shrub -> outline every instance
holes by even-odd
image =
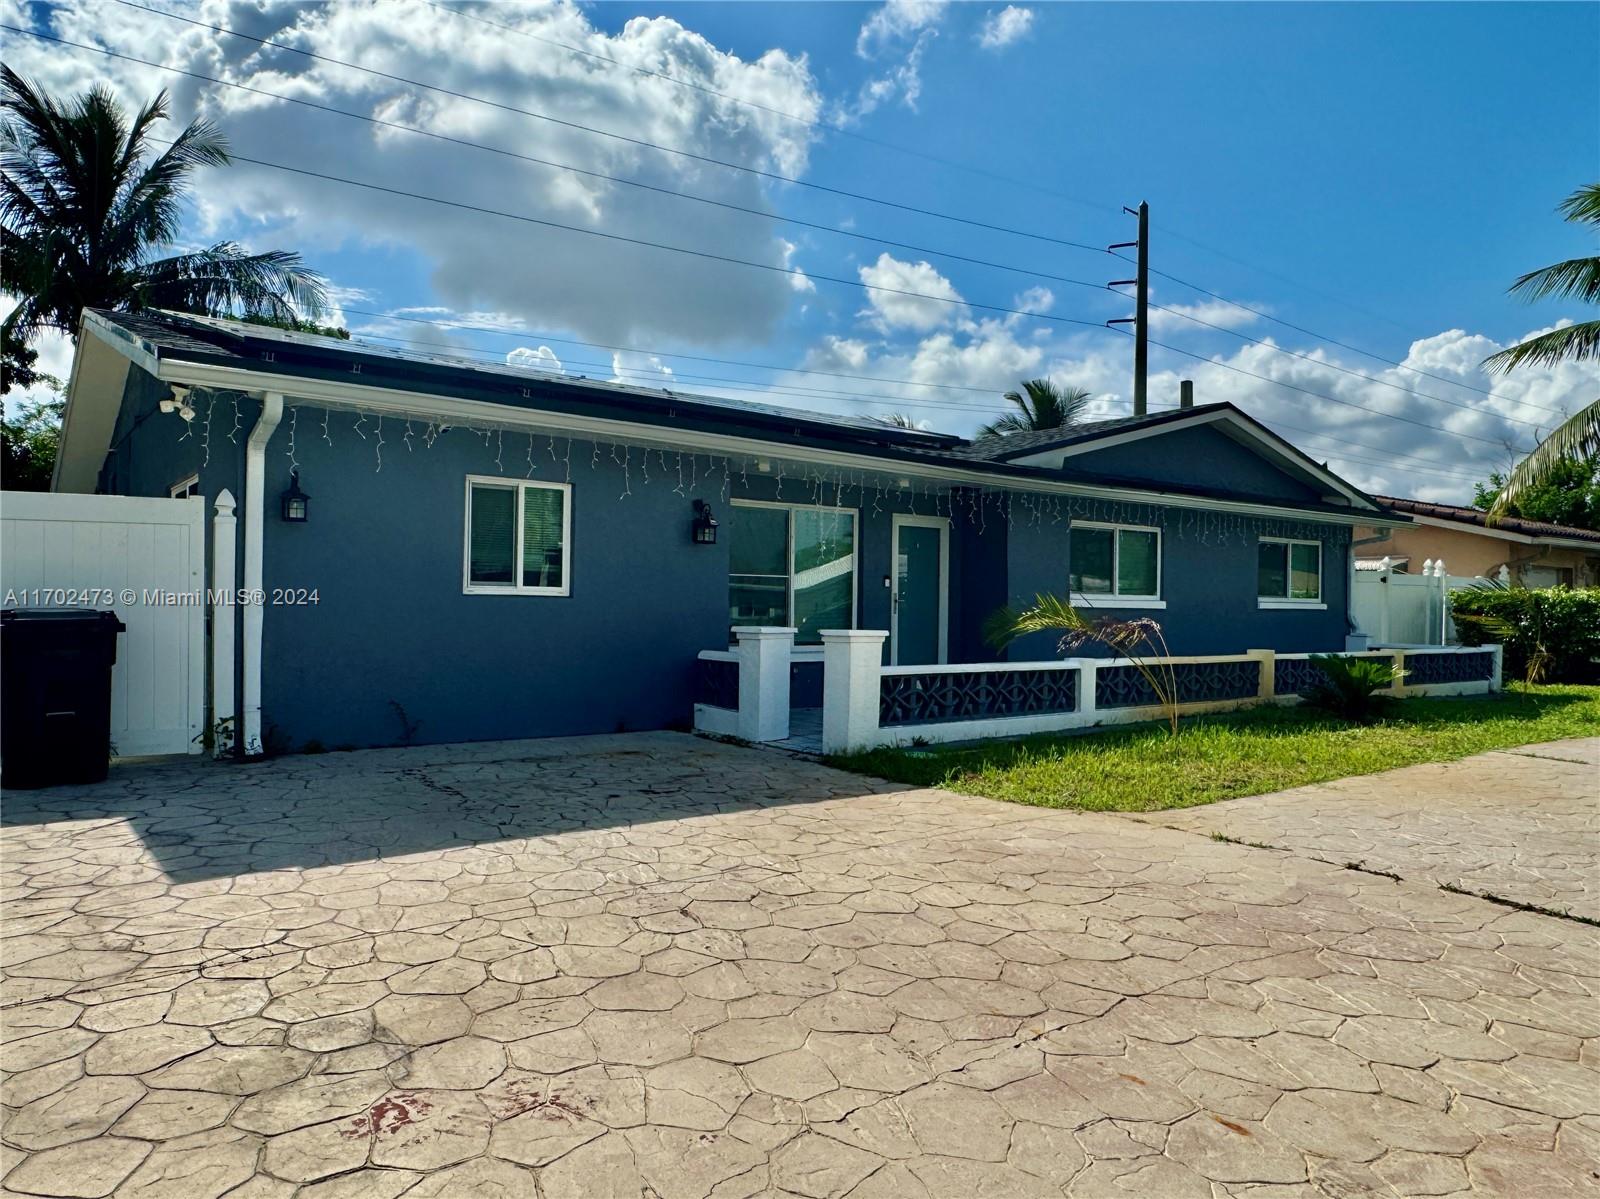
[[[1370,723],[1382,716],[1395,700],[1386,693],[1403,672],[1397,672],[1391,659],[1367,658],[1350,658],[1334,655],[1313,655],[1309,661],[1322,672],[1323,680],[1303,693],[1303,703],[1356,723]]]
[[[1452,592],[1451,603],[1459,637],[1466,646],[1500,642],[1504,647],[1504,672],[1507,678],[1521,678],[1531,682],[1590,682],[1600,679],[1600,588],[1576,589],[1560,587],[1547,590],[1477,587]]]

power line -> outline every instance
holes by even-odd
[[[1439,432],[1437,426],[1424,421],[1389,413],[1292,384],[1196,353],[1153,340],[1150,344],[1200,362],[1273,385],[1344,406],[1353,408],[1399,422]],[[1449,430],[1447,435],[1505,448],[1505,443],[1489,438]]]
[[[1409,366],[1405,363],[1290,322],[1261,309],[1230,298],[1205,287],[1152,267],[1152,273],[1204,295],[1273,323],[1404,371],[1490,397],[1495,397],[1495,393],[1491,390]],[[1121,255],[1115,255],[1126,261],[1133,261]]]
[[[824,192],[869,203],[878,204],[883,206],[970,226],[1051,243],[1098,253],[1103,252],[1099,246],[1093,246],[1083,243],[1061,238],[960,216],[893,201],[863,193],[858,193],[792,177],[746,165],[697,154],[693,152],[665,146],[610,131],[595,128],[530,110],[520,108],[485,98],[433,85],[406,77],[361,66],[357,64],[323,55],[269,39],[257,37],[231,28],[210,23],[183,16],[177,13],[160,10],[137,3],[133,0],[115,0],[121,5],[175,20],[194,26],[246,40],[262,46],[281,50],[314,60],[345,68],[406,85],[461,99],[540,120],[549,122],[571,128],[584,132],[621,141],[660,152],[688,158],[697,161],[751,174],[756,176]],[[1487,395],[1494,393],[1458,381],[1452,380],[1410,367],[1332,338],[1328,338],[1314,332],[1292,324],[1248,306],[1232,300],[1163,271],[1154,270],[1157,275],[1194,289],[1226,303],[1232,304],[1267,319],[1304,333],[1308,335],[1374,359],[1395,367],[1413,372],[1451,385],[1458,386]],[[1042,278],[1050,278],[1056,281],[1073,285],[1088,286],[1095,286],[1085,281],[1056,276],[1050,276],[1001,264],[984,262],[980,260],[970,259],[962,259],[976,264],[1033,275]],[[427,136],[439,137],[445,140],[455,140],[472,146],[477,144],[466,142],[462,139],[452,139],[408,126],[373,120],[379,124],[390,124],[394,127]],[[690,199],[695,199],[725,207],[738,208],[738,206],[721,204],[721,202],[707,200],[703,198],[662,188],[651,188],[656,190]],[[868,238],[889,245],[896,245],[921,253],[939,254],[945,252],[922,249],[902,243],[891,242],[884,239]],[[816,225],[790,218],[781,219],[791,219],[797,224],[803,224],[812,227],[849,236],[852,231],[838,230],[828,226]],[[581,171],[581,168],[570,167],[565,164],[549,163],[529,158],[530,161],[538,161],[543,164],[563,169]],[[980,173],[991,174],[979,168],[973,168],[943,160],[934,159],[962,169],[976,170]],[[1174,231],[1168,230],[1174,236],[1207,249],[1203,244]],[[1330,369],[1342,370],[1379,383],[1385,382],[1337,366]],[[327,111],[340,113],[344,115],[360,115],[346,113],[342,110],[332,108],[328,106],[312,105],[309,106],[323,108]],[[513,154],[507,151],[497,151],[491,147],[478,146],[480,148],[496,152],[508,153],[515,157],[528,157]],[[1520,418],[1506,417],[1504,419],[1537,426],[1535,422],[1520,421]],[[173,68],[163,68],[175,71],[180,74],[193,75],[194,73]],[[1412,394],[1431,399],[1440,398],[1428,396],[1424,393],[1413,392]],[[1304,286],[1289,278],[1283,277],[1285,281],[1297,286]],[[1006,181],[1036,186],[1023,180],[1010,180]],[[473,20],[483,21],[485,19],[461,13]],[[1050,194],[1058,194],[1046,188],[1035,188]],[[616,179],[614,181],[633,184],[635,181]],[[1246,336],[1244,340],[1255,341],[1259,344],[1267,344]],[[112,56],[128,58],[132,61],[144,61],[121,55]],[[1071,199],[1078,203],[1084,203],[1072,197],[1061,196],[1061,198]],[[560,43],[556,43],[566,49],[573,50],[574,48]],[[1286,353],[1294,353],[1284,350],[1280,347],[1270,347]],[[526,31],[512,30],[531,37],[536,35],[526,34]],[[1220,254],[1224,257],[1230,257],[1221,252],[1212,250],[1211,252]],[[1241,260],[1233,259],[1246,266],[1251,265]],[[279,99],[291,100],[294,98],[278,96]],[[959,258],[959,256],[947,253],[948,257]],[[47,40],[61,41],[64,39],[47,38]],[[261,91],[261,89],[246,88],[245,90]],[[212,78],[207,76],[194,75],[199,78]],[[213,82],[225,83],[229,81],[213,80]],[[1005,179],[1008,177],[995,175],[996,178]],[[47,35],[32,34],[33,36],[46,37]],[[1543,410],[1554,412],[1557,410],[1545,408]],[[33,31],[19,30],[19,32],[31,33]],[[95,47],[83,47],[92,50],[99,49]],[[1332,364],[1318,363],[1318,365],[1330,366]],[[64,43],[72,45],[80,45],[77,43]],[[263,92],[263,94],[272,95],[276,94]],[[590,53],[585,51],[576,51],[580,53]],[[1270,274],[1273,272],[1263,271],[1263,273]],[[910,153],[919,153],[915,151],[906,151]],[[757,212],[757,215],[769,215]],[[674,79],[673,82],[684,82]],[[1327,297],[1331,299],[1337,299],[1337,297]],[[243,87],[246,85],[231,85]],[[1536,405],[1529,405],[1535,407],[1543,407]],[[148,64],[157,66],[162,64]],[[277,165],[275,164],[260,164],[264,165]],[[1307,359],[1315,363],[1314,359]],[[1229,332],[1234,332],[1230,330],[1223,330]],[[484,22],[490,24],[494,22]],[[1450,401],[1440,401],[1446,403]],[[1397,386],[1392,384],[1388,386]]]
[[[659,144],[474,95],[360,65],[176,13],[149,7],[131,0],[113,0],[120,5],[232,36],[264,46],[395,82],[633,145],[766,179],[973,227],[1102,254],[1103,247],[955,215],[804,180],[751,166]]]
[[[797,374],[818,375],[877,383],[883,383],[993,395],[996,389],[972,386],[911,380],[803,367],[782,366],[777,364],[733,360],[632,346],[596,342],[556,336],[543,332],[456,321],[441,321],[344,307],[344,313],[377,319],[429,325],[441,328],[459,329],[515,338],[584,346],[605,350],[646,354],[657,357]]]
[[[1116,207],[1069,195],[1026,179],[1011,176],[982,167],[902,145],[855,130],[841,123],[806,117],[791,113],[665,73],[626,63],[611,57],[512,26],[493,21],[465,10],[425,0],[430,6],[455,16],[489,26],[619,67],[647,77],[659,79],[814,128],[822,129],[913,157],[1010,185],[1024,187],[1100,213],[1116,213]]]
[[[584,367],[609,371],[617,375],[631,374],[658,381],[662,390],[674,390],[670,381],[680,379],[708,382],[729,390],[793,396],[810,399],[860,400],[883,405],[924,407],[947,411],[957,410],[995,415],[1005,410],[1002,405],[987,406],[957,401],[929,399],[908,399],[882,393],[870,393],[807,387],[795,384],[769,384],[747,379],[733,379],[723,376],[673,372],[668,379],[650,368],[574,359],[560,359],[562,373],[570,367]],[[505,364],[505,356],[495,351],[409,337],[362,332],[362,338],[418,346],[444,348],[456,356],[464,353]],[[566,376],[584,379],[592,376]]]
[[[141,62],[144,66],[157,67],[157,69],[170,70],[174,73],[223,86],[233,86],[239,90],[248,91],[284,101],[319,110],[333,114],[340,115],[376,125],[389,127],[426,137],[471,147],[495,154],[499,154],[544,166],[549,166],[558,170],[566,170],[581,174],[585,174],[591,178],[598,178],[613,182],[620,182],[629,186],[639,187],[656,192],[701,203],[707,203],[719,208],[728,208],[728,210],[739,211],[748,215],[761,216],[766,219],[774,219],[774,221],[783,221],[812,229],[833,234],[843,235],[843,237],[852,237],[859,240],[865,240],[883,245],[926,255],[941,256],[977,266],[988,267],[1002,271],[1014,272],[1016,274],[1028,275],[1037,279],[1050,280],[1050,282],[1066,283],[1075,287],[1084,287],[1099,291],[1099,286],[1086,280],[1072,279],[1063,275],[1055,275],[1045,272],[1031,271],[1025,267],[1018,267],[1003,263],[995,263],[986,259],[971,258],[971,256],[957,255],[949,251],[933,250],[908,243],[867,234],[859,234],[853,231],[845,231],[821,224],[797,218],[793,218],[775,213],[768,213],[764,211],[735,205],[699,195],[690,194],[666,187],[661,187],[634,179],[621,178],[621,176],[611,176],[600,171],[593,171],[566,163],[553,162],[544,158],[537,158],[532,155],[519,154],[513,150],[505,150],[500,147],[483,146],[482,142],[469,141],[469,139],[455,138],[446,134],[435,133],[429,130],[422,130],[413,126],[395,122],[388,122],[384,120],[348,110],[322,104],[312,101],[286,96],[259,88],[241,83],[232,82],[197,72],[166,66],[157,62],[151,62],[147,59],[136,58],[130,54],[124,54],[89,45],[85,43],[71,42],[65,38],[52,37],[45,34],[36,34],[30,30],[22,29],[12,26],[4,26],[8,29],[45,40],[71,46],[96,53],[105,54],[111,58],[125,59],[125,61]],[[1226,333],[1254,344],[1258,344],[1281,354],[1289,355],[1326,369],[1337,371],[1363,379],[1369,383],[1374,383],[1413,395],[1425,400],[1431,400],[1458,408],[1463,408],[1468,411],[1478,411],[1466,405],[1439,397],[1437,395],[1431,395],[1391,383],[1385,379],[1379,379],[1360,371],[1351,370],[1346,367],[1339,367],[1336,363],[1322,362],[1309,355],[1301,354],[1281,346],[1275,346],[1261,339],[1221,326],[1186,313],[1158,304],[1157,309],[1164,311],[1203,326]],[[188,18],[184,18],[175,13],[165,13],[166,16],[197,26],[201,26],[219,32],[245,38],[260,45],[273,46],[299,54],[322,61],[332,62],[338,66],[348,67],[355,70],[361,70],[367,74],[374,74],[413,86],[419,86],[454,96],[460,96],[465,99],[470,99],[497,107],[507,107],[495,101],[491,101],[473,96],[469,96],[465,93],[456,93],[429,85],[397,75],[390,75],[385,72],[375,72],[367,67],[359,67],[339,59],[331,59],[308,51],[300,50],[291,46],[283,46],[282,43],[272,42],[266,38],[257,38],[247,34],[242,34],[234,30],[200,21],[194,21]],[[332,181],[345,182],[351,186],[366,187],[379,187],[374,184],[369,184],[351,179],[343,179],[338,176],[318,176],[318,178],[326,178]],[[1514,416],[1501,416],[1511,423],[1524,424],[1531,427],[1539,427],[1539,423]],[[825,275],[805,275],[814,279],[829,279],[829,282],[842,282],[851,287],[858,285],[854,280],[843,280],[831,279]],[[588,231],[577,226],[562,226],[556,223],[545,223],[557,227],[561,227],[576,232],[590,232],[590,234],[605,235],[610,238],[614,235],[599,234],[595,231]],[[922,293],[901,293],[901,295],[914,296],[927,299],[937,299],[943,303],[952,303],[949,299],[938,296],[922,295]],[[455,203],[436,197],[429,197],[408,192],[413,198],[421,198],[436,203]],[[981,307],[987,311],[1019,312],[1014,309],[1003,309],[997,306],[984,306],[984,304],[973,304],[973,307]],[[145,11],[155,11],[133,2],[133,0],[117,0],[118,3]],[[1160,271],[1156,273],[1180,283],[1186,287],[1196,287],[1198,286]],[[270,163],[258,162],[258,165],[273,166],[279,170],[299,170],[299,168],[292,168],[281,163]],[[1219,299],[1224,303],[1234,304],[1238,301],[1233,301],[1205,290],[1205,288],[1196,288],[1204,293]],[[740,261],[745,266],[754,266],[760,269],[778,269],[778,267],[772,267],[767,264],[747,263],[747,261]],[[491,211],[492,215],[506,216],[511,219],[537,219],[535,218],[519,218],[509,213],[496,213],[492,210],[477,210],[481,211]],[[667,248],[667,250],[677,250],[683,253],[696,253],[696,251],[686,251],[676,247],[665,247],[659,243],[650,243],[650,245],[656,245],[660,248]],[[927,215],[944,216],[929,210],[918,210],[914,207],[914,211],[921,211]],[[1037,315],[1043,319],[1062,320],[1057,317],[1053,319],[1042,314],[1021,314],[1025,315]],[[667,149],[667,147],[654,146],[651,142],[641,142],[656,149]],[[1545,408],[1540,405],[1530,405],[1530,407],[1538,407],[1542,410],[1556,412],[1551,408]],[[1256,312],[1256,309],[1252,309],[1244,304],[1237,304],[1247,311]],[[1321,336],[1309,330],[1300,330],[1305,332],[1310,336]],[[790,271],[789,274],[796,275],[807,274],[802,271]],[[1093,322],[1069,322],[1073,323],[1079,323],[1093,327]],[[1069,243],[1069,245],[1076,245],[1081,248],[1094,248],[1092,247],[1083,247],[1082,243]],[[591,130],[606,136],[614,136],[603,131]],[[396,189],[385,189],[396,194],[404,194]],[[534,117],[544,118],[544,115],[527,112]],[[1343,344],[1331,338],[1327,340],[1332,344]],[[318,175],[313,171],[302,171],[302,173]],[[874,202],[874,197],[859,197]],[[1284,322],[1280,322],[1291,328],[1299,328]],[[861,282],[861,287],[866,287],[870,289],[870,285]],[[739,261],[739,259],[723,259],[723,261]],[[1449,379],[1441,379],[1447,383],[1454,383]],[[1472,387],[1472,391],[1483,391],[1476,387]],[[991,226],[998,230],[1003,228],[999,226]],[[1402,365],[1402,363],[1390,363],[1390,365]],[[517,112],[524,112],[519,109],[511,109]],[[1494,395],[1489,392],[1482,392],[1486,395]],[[241,158],[247,162],[252,162],[247,158]],[[1349,349],[1355,349],[1355,347],[1345,346]],[[1467,384],[1458,384],[1458,386],[1467,386]],[[579,126],[579,128],[587,128],[587,126]],[[667,150],[667,152],[675,152],[675,150]],[[1004,231],[1008,232],[1022,232],[1020,231]],[[964,218],[949,218],[953,219],[966,219]],[[1371,355],[1371,357],[1378,357],[1378,355]],[[1123,258],[1119,254],[1117,258]],[[1047,239],[1052,240],[1062,240],[1060,239]]]
[[[958,401],[917,400],[891,395],[822,389],[782,384],[762,384],[754,380],[730,380],[726,376],[700,375],[674,372],[674,378],[754,385],[740,390],[825,398],[859,399],[880,402],[892,406],[910,406],[992,413],[1004,410],[1003,406],[965,404]],[[534,332],[390,315],[346,308],[346,313],[382,319],[402,320],[436,327],[474,330],[517,340],[530,339],[666,358],[695,356],[679,355],[647,349],[551,337]],[[1425,459],[1392,454],[1390,449],[1272,420],[1276,427],[1386,455],[1382,462],[1346,455],[1335,456],[1372,465],[1391,466],[1408,463],[1418,469],[1465,479],[1476,479],[1477,475],[1449,470]],[[360,337],[413,345],[446,348],[458,353],[463,350],[502,363],[505,356],[495,351],[461,346],[450,343],[364,332]],[[805,374],[832,373],[866,382],[940,386],[866,375],[854,375],[713,359],[696,359],[765,370],[788,371]],[[657,373],[644,368],[567,359],[562,361],[563,370],[571,366],[587,366],[654,377]],[[996,389],[963,388],[992,395]],[[1120,398],[1114,402],[1127,407],[1132,401]]]
[[[833,283],[874,292],[1056,323],[1076,325],[1103,331],[1103,322],[1068,317],[884,286],[766,263],[578,226],[444,198],[231,153],[231,160],[399,197],[422,201],[472,212],[637,246],[641,246],[797,278]],[[173,143],[152,138],[165,146]]]
[[[1317,359],[1313,356],[1286,348],[1167,306],[1156,304],[1154,308],[1197,324],[1263,347],[1269,350],[1305,361],[1315,366],[1339,372],[1419,398],[1475,412],[1484,412],[1481,407],[1414,390],[1353,369]],[[1495,413],[1503,420],[1542,429],[1541,422]],[[1558,411],[1541,405],[1526,402],[1526,406],[1562,415]],[[1485,392],[1492,398],[1505,398]]]
[[[884,236],[840,228],[781,213],[750,207],[497,147],[284,94],[91,45],[0,23],[0,29],[168,72],[362,122],[545,167],[552,168],[744,214],[779,223],[790,224],[830,234],[976,266],[1005,271],[1046,281],[1103,291],[1103,284],[894,240]]]

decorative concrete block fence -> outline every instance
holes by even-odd
[[[791,668],[795,627],[751,627],[736,630],[736,649],[701,651],[696,662],[694,726],[697,731],[761,742],[785,740],[789,735]]]
[[[884,746],[999,738],[1163,719],[1166,713],[1138,665],[1127,659],[1082,657],[1051,661],[894,667],[881,665],[887,632],[875,630],[823,630],[823,752],[852,752]],[[793,629],[744,629],[736,650],[701,653],[695,714],[697,730],[761,741],[784,740],[789,730],[789,685]],[[1226,711],[1265,703],[1294,703],[1323,677],[1309,654],[1280,654],[1270,650],[1250,650],[1238,655],[1145,659],[1149,666],[1173,672],[1181,715]],[[1483,694],[1501,687],[1501,646],[1386,648],[1338,655],[1392,660],[1400,674],[1391,690],[1395,696]]]

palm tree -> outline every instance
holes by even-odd
[[[40,329],[51,327],[76,337],[82,310],[92,307],[134,311],[155,306],[215,315],[234,313],[285,322],[320,315],[328,301],[324,281],[290,251],[247,252],[231,241],[162,258],[152,253],[177,238],[191,171],[198,167],[226,165],[230,160],[225,138],[210,121],[191,122],[161,154],[151,158],[153,128],[169,115],[165,91],[130,119],[110,91],[100,86],[63,103],[6,67],[0,67],[0,246],[6,262],[3,290],[20,301],[1,328],[7,384],[27,379],[29,342]]]
[[[1600,454],[1600,399],[1588,404],[1558,427],[1512,470],[1489,512],[1491,517],[1503,516],[1521,494],[1545,481],[1558,463],[1566,459],[1586,459]],[[1523,365],[1552,365],[1569,358],[1581,361],[1600,356],[1600,319],[1574,324],[1532,337],[1485,360],[1484,367],[1491,372],[1504,372]],[[1573,297],[1590,304],[1600,303],[1600,255],[1563,261],[1521,276],[1509,290],[1531,301],[1553,297]],[[1566,220],[1591,226],[1600,234],[1600,183],[1582,186],[1558,206]]]
[[[1002,436],[1021,431],[1064,429],[1079,423],[1092,394],[1080,388],[1060,389],[1049,378],[1024,381],[1021,391],[1006,392],[1004,399],[1018,409],[983,427],[979,433],[983,436]]]
[[[892,412],[885,414],[873,416],[873,420],[888,427],[906,430],[917,430],[922,428],[923,424],[904,412]]]

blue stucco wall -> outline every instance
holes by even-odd
[[[1233,653],[1258,646],[1296,652],[1341,648],[1344,639],[1349,532],[1343,526],[1220,516],[1188,509],[1014,498],[1008,516],[991,494],[978,516],[964,491],[951,500],[791,477],[784,482],[699,456],[678,489],[676,454],[651,455],[648,484],[638,448],[624,450],[572,443],[572,594],[567,597],[462,594],[465,476],[525,476],[528,438],[452,430],[426,448],[422,424],[413,424],[409,449],[403,422],[384,421],[381,472],[376,421],[333,413],[325,440],[320,408],[290,408],[267,450],[266,588],[316,588],[316,606],[269,606],[265,615],[263,714],[274,743],[291,747],[390,744],[403,734],[397,703],[423,743],[683,726],[692,714],[691,667],[699,650],[725,645],[729,534],[738,521],[732,497],[847,506],[859,511],[857,627],[888,629],[892,515],[898,512],[951,515],[950,659],[957,662],[993,659],[981,636],[983,621],[1001,604],[1026,605],[1037,592],[1066,592],[1072,519],[1152,524],[1161,527],[1164,610],[1153,611],[1176,654]],[[134,367],[101,486],[106,492],[163,496],[172,483],[198,470],[208,507],[223,486],[243,498],[243,442],[258,413],[253,401],[222,394],[214,404],[207,462],[204,403],[189,437],[179,419],[156,410],[166,387]],[[1256,538],[1263,534],[1322,539],[1325,610],[1262,611],[1255,597]],[[1239,448],[1223,437],[1224,448],[1191,447],[1197,469],[1222,461],[1236,486],[1260,493],[1274,477],[1283,496],[1299,485],[1270,469],[1260,478],[1224,456]],[[312,506],[308,525],[288,525],[277,518],[277,496],[289,483],[290,438]],[[694,497],[711,502],[725,531],[716,547],[693,546],[688,536]],[[534,445],[535,478],[560,481],[568,476],[542,436]],[[1011,647],[1013,660],[1057,657],[1054,637],[1042,634]]]
[[[1285,653],[1342,650],[1347,629],[1349,527],[1312,521],[1229,515],[1168,507],[1078,501],[1075,505],[1077,519],[1153,526],[1161,529],[1161,572],[1164,609],[1118,609],[1109,599],[1095,611],[1120,617],[1147,616],[1157,621],[1173,655],[1234,654],[1250,648],[1271,648]],[[1010,603],[1026,607],[1038,592],[1067,594],[1072,511],[1064,511],[1058,522],[1053,507],[1037,516],[1020,504],[1010,533],[1007,560]],[[1265,535],[1319,540],[1323,546],[1322,587],[1325,609],[1261,610],[1256,593],[1258,539]],[[1055,658],[1057,636],[1038,634],[1016,641],[1007,655],[1012,661]]]
[[[1202,426],[1165,432],[1160,435],[1075,455],[1066,459],[1065,468],[1069,475],[1097,475],[1115,479],[1225,491],[1237,495],[1304,502],[1317,500],[1320,491],[1287,474],[1217,428]]]
[[[268,608],[265,621],[263,714],[292,745],[390,744],[401,737],[400,705],[420,742],[463,741],[682,726],[692,717],[691,670],[697,652],[725,644],[727,548],[690,542],[693,498],[717,504],[721,479],[686,483],[682,496],[654,470],[648,487],[635,449],[627,473],[604,448],[596,466],[588,443],[573,443],[570,596],[463,595],[463,548],[467,475],[523,477],[527,469],[527,438],[451,430],[426,449],[417,423],[407,450],[402,422],[384,421],[383,470],[377,470],[377,428],[370,417],[360,438],[346,413],[331,417],[332,447],[320,437],[320,410],[306,409],[295,435],[303,488],[312,496],[308,524],[285,524],[272,513],[266,523],[266,586],[317,588],[317,606]],[[269,445],[267,494],[274,499],[289,483],[288,414]],[[545,438],[535,445],[536,479],[564,481],[567,467],[551,460]]]

